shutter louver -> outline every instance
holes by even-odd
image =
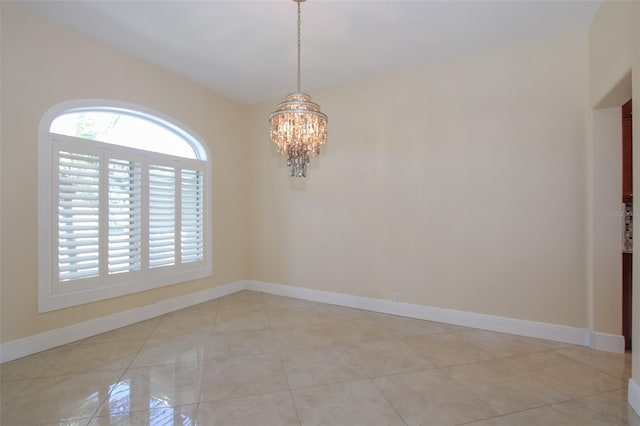
[[[181,174],[181,261],[183,263],[203,260],[203,212],[202,173],[199,171],[182,169]]]
[[[58,151],[58,281],[64,281],[99,276],[99,156],[83,154]]]
[[[155,165],[149,165],[149,266],[151,268],[175,264],[175,195],[175,168]]]
[[[141,264],[141,170],[140,163],[126,160],[109,159],[109,166],[108,229],[108,268],[109,274],[140,270]]]

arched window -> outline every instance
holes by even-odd
[[[192,132],[159,113],[134,105],[95,100],[66,102],[52,107],[41,119],[39,141],[39,311],[43,312],[204,277],[211,274],[209,185],[210,167],[205,147]]]

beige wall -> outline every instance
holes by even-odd
[[[0,303],[1,343],[179,296],[246,277],[246,217],[245,212],[247,179],[242,169],[238,167],[246,156],[243,135],[238,132],[241,107],[194,84],[112,49],[34,17],[15,5],[1,2],[1,47],[2,51],[1,78],[1,201],[2,205],[1,232],[2,257],[1,262]],[[108,98],[143,105],[171,116],[196,132],[206,141],[213,160],[213,276],[209,278],[44,314],[37,314],[37,189],[36,185],[37,133],[39,120],[47,109],[58,102],[79,98]]]
[[[313,160],[308,180],[302,182],[288,178],[286,168],[267,141],[266,118],[278,101],[253,107],[254,129],[250,140],[254,163],[249,278],[328,291],[388,299],[398,292],[406,302],[579,327],[587,327],[585,212],[585,159],[588,100],[588,40],[584,33],[488,52],[342,86],[312,94],[330,118],[329,140],[320,157]]]

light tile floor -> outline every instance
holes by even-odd
[[[477,426],[540,425],[640,425],[640,419],[628,405],[626,387],[630,372],[630,356],[595,351],[581,347],[364,311],[245,291],[1,365],[1,422],[2,426],[27,425],[254,425],[265,426],[292,425],[473,425]]]

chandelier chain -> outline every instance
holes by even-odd
[[[300,2],[297,2],[297,93],[301,92],[300,86],[301,88],[301,7]]]

